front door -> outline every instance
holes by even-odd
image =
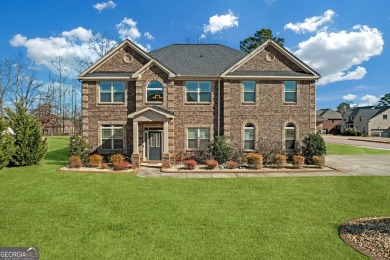
[[[149,148],[148,146],[149,152],[148,150],[149,158],[147,159],[152,160],[161,160],[161,132],[149,132],[148,143]]]

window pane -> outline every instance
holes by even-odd
[[[285,92],[285,102],[296,102],[296,93],[294,92]]]
[[[198,82],[194,81],[187,81],[186,84],[186,91],[197,91],[198,86]]]
[[[187,102],[197,102],[197,93],[195,92],[187,92]]]
[[[296,81],[285,81],[284,84],[285,87],[285,91],[291,91],[295,92],[296,90]]]
[[[114,87],[114,92],[124,92],[124,88],[125,90],[124,86],[125,86],[124,82],[115,82],[113,83]]]
[[[200,100],[198,101],[203,102],[211,102],[211,93],[209,92],[201,92],[200,95]]]
[[[244,102],[255,102],[255,93],[253,92],[245,92],[244,95]]]
[[[111,138],[111,129],[102,129],[102,138]]]
[[[198,133],[197,129],[188,129],[188,139],[197,139],[197,131]]]
[[[124,102],[124,93],[114,93],[114,102]]]
[[[286,143],[286,144],[285,147],[286,145],[286,149],[295,149],[295,140],[286,140],[285,144]]]
[[[156,147],[160,147],[160,139],[161,141],[160,135],[158,132],[155,136],[156,140]]]
[[[123,139],[114,139],[114,149],[123,149]]]
[[[101,93],[100,96],[100,101],[103,102],[111,102],[111,93]]]
[[[111,82],[100,82],[100,91],[103,92],[111,92]]]
[[[197,140],[195,139],[188,139],[188,148],[197,148]]]
[[[254,130],[252,129],[245,129],[244,134],[244,139],[247,140],[254,140]]]
[[[199,131],[200,133],[198,134],[200,134],[199,138],[204,139],[209,139],[209,129],[203,128],[205,129],[200,129]]]
[[[255,81],[244,81],[244,91],[250,91],[254,92],[255,90]]]
[[[123,129],[114,129],[114,137],[117,138],[123,138]]]
[[[247,139],[244,143],[244,149],[247,150],[254,150],[254,141],[248,140]]]
[[[102,142],[102,149],[112,149],[111,146],[111,139],[103,139]]]
[[[285,134],[285,139],[288,140],[294,140],[295,138],[295,130],[293,129],[286,129]]]
[[[211,82],[208,81],[204,82],[201,81],[199,84],[200,85],[199,88],[201,92],[211,92]]]
[[[163,101],[163,94],[162,90],[147,90],[147,101],[155,102],[158,101]]]

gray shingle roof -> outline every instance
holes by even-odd
[[[174,44],[151,52],[148,54],[163,64],[177,74],[183,75],[206,76],[215,76],[221,74],[245,56],[242,52],[220,44]]]
[[[289,71],[276,71],[272,70],[264,71],[239,70],[237,71],[231,72],[226,75],[248,76],[294,76],[298,77],[303,76],[310,76],[313,74],[306,73],[302,71],[303,72]]]
[[[342,114],[338,112],[331,109],[324,109],[320,110],[317,110],[316,112],[317,116],[321,117],[325,119],[342,119]]]

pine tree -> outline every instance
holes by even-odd
[[[0,170],[8,165],[10,159],[13,155],[15,151],[14,146],[14,139],[12,135],[9,131],[7,123],[4,118],[0,115]]]
[[[9,117],[10,122],[10,126],[13,130],[15,134],[14,134],[15,141],[14,145],[16,150],[10,161],[10,166],[23,166],[36,164],[40,162],[46,153],[48,148],[47,142],[46,138],[42,136],[42,130],[39,121],[27,112],[27,108],[23,104],[23,99],[17,103],[15,111],[13,111],[9,108],[6,108],[6,111]]]

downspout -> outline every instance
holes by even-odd
[[[218,78],[218,99],[217,116],[217,136],[220,136],[220,109],[221,111],[220,105],[221,107],[220,100],[221,102],[220,94],[221,96],[220,89],[220,76],[218,75],[217,74]]]

